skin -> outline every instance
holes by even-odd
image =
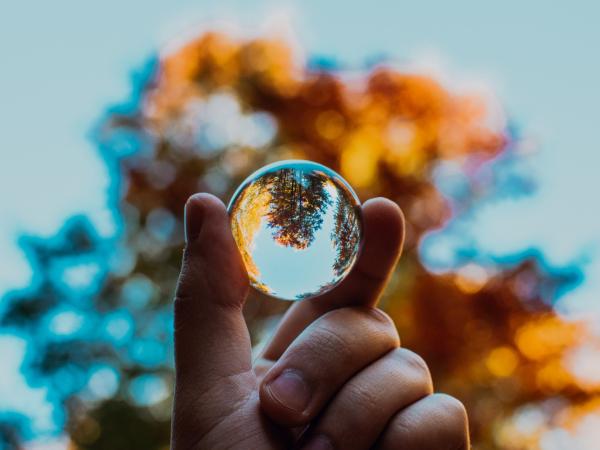
[[[404,221],[400,209],[390,200],[379,198],[364,203],[365,243],[362,253],[350,275],[335,289],[319,297],[294,303],[282,320],[271,341],[260,356],[253,362],[249,334],[241,311],[249,289],[248,277],[231,233],[226,208],[216,197],[202,193],[190,197],[185,207],[186,245],[175,301],[175,352],[176,380],[172,429],[172,449],[177,450],[206,449],[345,449],[461,450],[469,448],[468,421],[464,407],[458,400],[443,394],[435,394],[427,365],[418,355],[400,346],[400,339],[393,321],[376,306],[401,252],[404,236]]]

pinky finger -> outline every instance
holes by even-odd
[[[467,414],[461,402],[450,396],[443,394],[433,394],[414,403],[393,416],[380,438],[375,448],[379,450],[393,450],[397,449],[410,450],[466,450],[470,449]]]

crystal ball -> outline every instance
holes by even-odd
[[[251,284],[259,291],[274,297],[286,300],[298,300],[313,297],[331,290],[349,273],[357,258],[362,244],[363,230],[361,210],[359,199],[348,183],[339,174],[324,166],[310,161],[296,160],[285,160],[268,165],[253,173],[238,187],[228,206],[232,232],[246,267]]]

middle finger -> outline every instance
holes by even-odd
[[[296,426],[305,425],[315,418],[335,393],[356,373],[394,348],[399,347],[399,339],[397,331],[391,319],[384,313],[378,309],[366,307],[352,307],[333,310],[322,316],[300,334],[268,372],[262,380],[260,391],[261,408],[275,422],[285,426]]]

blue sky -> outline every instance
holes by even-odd
[[[479,80],[491,88],[526,135],[537,142],[540,151],[533,159],[539,190],[530,198],[487,205],[477,216],[472,232],[482,249],[499,255],[533,246],[542,249],[549,263],[559,265],[584,257],[590,260],[584,268],[588,277],[583,286],[569,297],[569,302],[586,310],[591,302],[600,304],[600,260],[596,256],[600,240],[600,210],[598,206],[600,154],[597,132],[600,116],[600,60],[594,52],[600,39],[600,8],[594,1],[551,2],[506,0],[502,2],[460,1],[394,1],[364,2],[303,0],[298,2],[145,0],[88,2],[73,1],[37,2],[27,0],[3,4],[0,16],[0,118],[2,141],[0,155],[0,292],[26,284],[32,275],[27,261],[14,242],[20,232],[52,236],[69,214],[87,213],[103,235],[109,236],[115,228],[106,204],[107,171],[86,134],[106,106],[129,96],[131,72],[164,43],[197,25],[226,20],[237,22],[242,29],[255,30],[277,11],[289,18],[299,43],[308,53],[329,56],[344,64],[359,65],[370,57],[384,54],[402,61],[420,60],[438,67],[452,80]],[[0,380],[12,379],[19,365],[19,352],[13,351],[13,364],[3,365]]]

